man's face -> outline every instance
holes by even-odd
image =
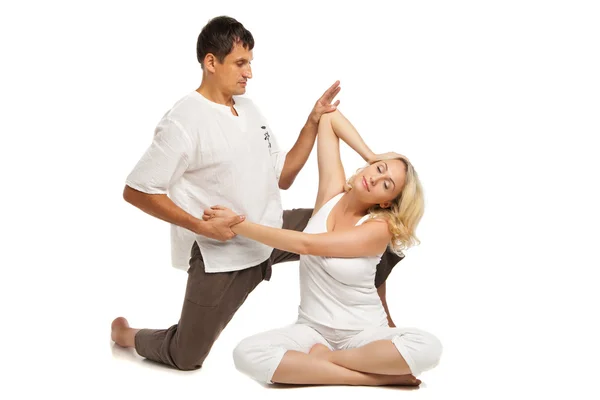
[[[247,80],[252,78],[252,73],[250,64],[253,58],[252,51],[246,48],[240,43],[236,43],[230,53],[224,59],[223,63],[215,62],[215,74],[220,90],[229,95],[243,95],[246,91]]]

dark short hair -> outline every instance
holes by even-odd
[[[247,49],[252,50],[254,46],[254,39],[251,33],[239,22],[233,18],[226,16],[220,16],[212,19],[206,24],[199,35],[197,43],[197,58],[202,67],[205,56],[209,53],[213,53],[221,64],[227,55],[232,51],[234,44],[240,42]]]

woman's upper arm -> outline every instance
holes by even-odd
[[[344,191],[345,174],[340,155],[339,139],[333,130],[330,122],[333,113],[322,115],[319,123],[317,141],[317,152],[319,176],[319,185],[317,197],[315,204],[314,210],[315,214],[321,206],[336,195]]]
[[[330,232],[310,235],[306,250],[307,254],[318,256],[347,258],[358,257],[377,256],[384,252],[391,237],[386,221],[382,220],[371,220],[351,229],[345,231],[335,232]]]

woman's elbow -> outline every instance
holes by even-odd
[[[298,245],[297,253],[301,255],[318,255],[317,253],[317,249],[314,242],[308,233],[307,237],[303,237],[299,242]]]

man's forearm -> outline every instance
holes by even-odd
[[[291,186],[299,172],[304,166],[313,148],[317,135],[318,123],[309,118],[302,129],[296,142],[287,154],[279,181],[279,187],[282,189],[287,189]]]
[[[187,229],[195,233],[204,235],[204,228],[205,222],[197,218],[186,212],[179,207],[165,194],[149,194],[141,192],[130,187],[126,186],[123,193],[123,197],[129,203],[150,215],[162,220]]]

